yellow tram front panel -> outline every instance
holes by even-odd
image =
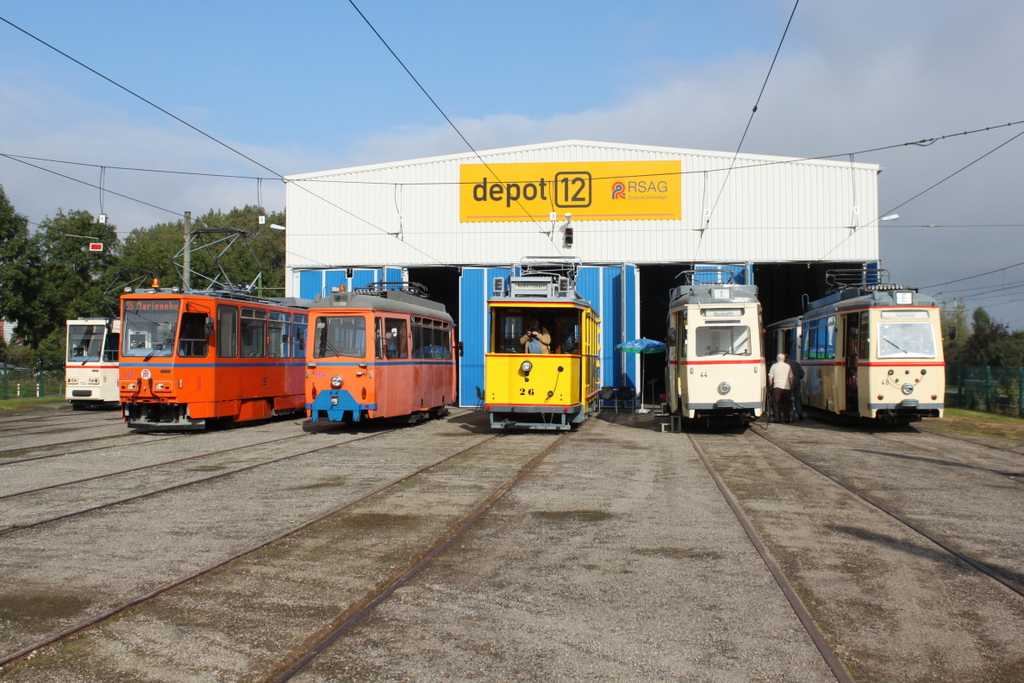
[[[502,354],[487,355],[485,370],[488,381],[486,389],[486,400],[488,404],[509,405],[529,405],[554,409],[565,408],[578,405],[583,402],[582,360],[578,357],[564,355]]]

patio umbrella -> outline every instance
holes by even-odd
[[[667,348],[665,343],[660,341],[644,338],[641,338],[621,343],[614,346],[615,350],[629,353],[642,354],[651,354],[664,352]],[[642,406],[643,402],[644,374],[643,363],[641,363],[641,393],[640,391],[641,406],[640,410],[643,410]]]

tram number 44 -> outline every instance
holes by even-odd
[[[520,388],[519,393],[522,397],[523,396],[527,395],[532,396],[535,394],[535,390],[531,388],[528,389],[524,388]]]

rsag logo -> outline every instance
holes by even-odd
[[[625,199],[625,185],[620,181],[616,181],[612,188],[612,199]]]

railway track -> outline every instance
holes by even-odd
[[[303,438],[302,434],[298,434],[170,460],[164,460],[146,465],[44,486],[0,496],[0,502],[18,497],[17,510],[10,510],[3,516],[8,519],[6,528],[0,526],[0,536],[77,516],[168,492],[187,486],[200,484],[254,469],[279,463],[322,450],[322,446],[317,448],[266,460],[198,478],[192,473],[196,470],[184,470],[180,473],[186,480],[177,483],[124,496],[98,504],[46,517],[16,522],[9,521],[18,513],[31,512],[32,501],[26,502],[25,496],[38,496],[44,493],[105,479],[137,473],[232,453]],[[75,502],[77,497],[60,495],[55,503]]]
[[[951,555],[961,560],[1020,596],[1024,598],[1024,585],[1016,577],[969,552],[962,549],[963,542],[946,538],[942,534],[928,529],[925,524],[914,520],[910,512],[891,502],[887,502],[868,492],[862,487],[847,481],[842,476],[831,471],[826,467],[816,464],[792,447],[779,443],[761,432],[752,432],[773,446],[852,494],[872,507],[884,513],[921,537],[934,544]],[[983,472],[1017,481],[1011,476],[986,468],[974,468]],[[955,461],[958,466],[968,467],[963,462]]]
[[[4,675],[25,665],[32,653],[48,646],[48,656],[60,656],[62,642],[104,629],[113,615],[120,615],[117,624],[132,618],[128,612],[141,614],[154,608],[169,591],[203,591],[203,581],[216,581],[257,564],[287,553],[296,545],[310,542],[307,531],[314,527],[350,524],[354,513],[357,527],[366,521],[352,510],[380,504],[380,500],[401,500],[404,491],[423,487],[438,490],[433,494],[451,498],[450,470],[461,471],[475,463],[486,468],[492,468],[481,447],[491,443],[511,443],[496,434],[470,435],[471,444],[465,445],[467,434],[454,441],[463,443],[460,448],[405,471],[357,495],[349,493],[344,501],[231,553],[144,591],[138,591],[69,624],[39,635],[0,657]],[[489,485],[490,495],[481,496],[479,483],[470,486],[473,506],[461,501],[457,507],[458,524],[452,524],[453,512],[449,509],[443,529],[431,531],[429,540],[417,539],[415,546],[401,553],[405,559],[397,564],[386,562],[386,577],[362,585],[359,599],[348,600],[329,623],[331,632],[360,612],[364,613],[391,591],[455,538],[461,529],[482,513],[510,485],[507,471],[512,471],[514,479],[522,476],[539,457],[535,452],[525,464],[521,453],[511,460],[503,459],[504,474],[499,482]],[[316,450],[332,456],[345,449],[371,453],[385,445],[393,429],[360,437],[342,444],[320,445]],[[279,672],[293,666],[303,654],[292,648],[286,660],[276,660],[269,668]],[[357,533],[351,543],[358,545],[367,543],[366,532]],[[430,518],[434,511],[421,511],[422,516]]]

